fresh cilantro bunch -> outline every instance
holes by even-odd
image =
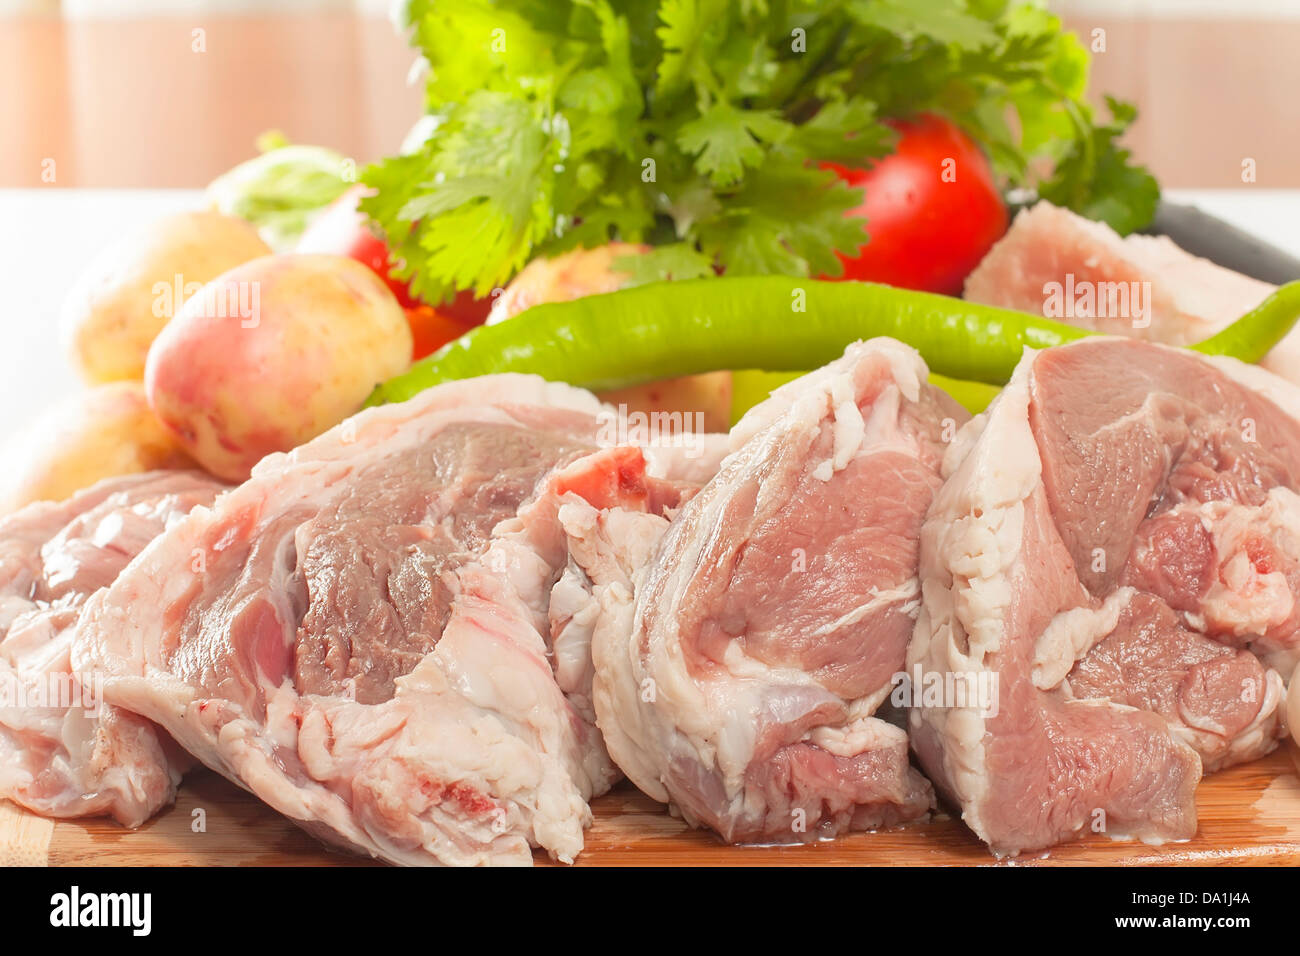
[[[494,0],[408,0],[404,17],[428,69],[426,100],[434,132],[421,149],[371,166],[362,177],[376,192],[362,206],[382,228],[416,294],[432,303],[467,288],[486,296],[533,257],[616,240],[653,243],[655,252],[629,260],[638,280],[697,277],[722,267],[729,274],[839,274],[836,250],[852,255],[863,239],[862,222],[844,216],[862,197],[817,163],[830,160],[862,165],[891,151],[895,135],[884,119],[929,110],[949,116],[984,146],[1007,187],[1037,187],[1043,196],[1129,231],[1150,221],[1158,194],[1155,183],[1115,142],[1133,116],[1132,107],[1112,102],[1110,123],[1100,124],[1086,101],[1087,53],[1039,4],[1001,0]]]

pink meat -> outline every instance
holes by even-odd
[[[932,779],[962,808],[963,817],[997,854],[1046,847],[1084,831],[1159,840],[1187,838],[1195,832],[1194,788],[1202,772],[1268,753],[1283,733],[1281,676],[1300,655],[1295,600],[1300,543],[1294,509],[1300,505],[1300,391],[1259,369],[1132,340],[1096,339],[1028,355],[997,402],[963,432],[945,464],[947,478],[925,523],[920,544],[924,599],[908,662],[926,673],[993,676],[1000,691],[994,707],[973,707],[945,699],[912,711],[913,746]]]
[[[612,522],[576,508],[564,517],[599,611],[593,644],[597,720],[616,763],[649,795],[677,806],[689,822],[712,828],[730,842],[797,842],[920,818],[932,807],[932,790],[909,765],[905,732],[874,714],[901,669],[917,606],[917,540],[922,518],[937,485],[945,426],[951,433],[966,416],[946,395],[925,384],[926,370],[915,352],[889,339],[851,345],[843,358],[780,389],[746,416],[732,433],[733,450],[716,477],[669,523],[648,515]]]
[[[197,505],[209,505],[225,486],[198,474],[160,472],[107,480],[60,503],[38,502],[0,521],[0,748],[0,795],[42,815],[57,817],[110,815],[125,826],[136,827],[172,800],[186,760],[151,722],[103,702],[96,671],[72,667],[70,655],[74,626],[88,597],[112,584],[124,567],[152,540]]]
[[[589,668],[580,632],[551,638],[570,554],[557,512],[568,501],[603,510],[677,507],[691,485],[674,480],[672,458],[652,477],[641,449],[597,447],[607,410],[588,393],[524,376],[496,376],[442,386],[405,403],[364,412],[309,444],[258,464],[251,479],[168,532],[85,610],[73,658],[105,672],[107,700],[160,723],[191,753],[317,835],[334,843],[401,864],[528,863],[534,845],[568,861],[582,848],[589,801],[617,778],[592,721]]]
[[[1277,288],[1187,253],[1168,238],[1142,235],[1121,237],[1110,228],[1044,201],[1018,214],[1009,230],[965,281],[965,297],[973,301],[1022,310],[1108,333],[1170,344],[1184,344],[1204,339],[1255,307]],[[1291,333],[1262,363],[1276,373],[1300,382],[1300,333]]]

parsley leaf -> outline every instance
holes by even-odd
[[[1107,97],[1107,105],[1112,117],[1111,122],[1091,129],[1086,137],[1075,142],[1059,163],[1054,177],[1039,187],[1040,197],[1061,205],[1066,205],[1089,217],[1105,222],[1122,234],[1142,228],[1154,217],[1159,198],[1159,188],[1154,178],[1145,168],[1131,164],[1131,151],[1118,145],[1117,139],[1136,117],[1136,110],[1129,104]]]
[[[407,0],[402,17],[427,68],[426,105],[437,131],[412,154],[393,157],[367,168],[362,177],[374,190],[361,206],[382,230],[415,294],[434,303],[470,287],[481,295],[509,280],[529,259],[616,240],[651,243],[656,250],[627,269],[637,281],[727,273],[838,274],[837,252],[851,255],[865,239],[862,220],[844,217],[862,198],[821,165],[825,160],[861,166],[889,153],[897,137],[886,120],[926,110],[955,120],[985,148],[1004,187],[1025,188],[1127,232],[1150,221],[1159,191],[1119,141],[1133,117],[1131,107],[1111,100],[1108,121],[1099,121],[1085,97],[1089,54],[1041,4],[1022,0],[457,0]]]
[[[724,102],[715,105],[680,128],[676,138],[677,145],[686,153],[696,156],[695,168],[717,187],[731,186],[742,179],[746,167],[755,168],[763,163],[766,154],[760,142],[778,143],[788,135],[793,127],[772,110],[762,111],[740,110]]]
[[[713,259],[695,248],[691,243],[679,242],[656,247],[646,254],[617,257],[612,263],[612,268],[627,273],[629,285],[638,285],[657,281],[702,278],[713,274]]]
[[[955,4],[947,0],[856,0],[850,4],[850,12],[858,22],[891,32],[906,40],[924,37],[943,44],[950,44],[969,49],[976,49],[993,44],[999,36],[989,23],[964,11],[961,4]]]

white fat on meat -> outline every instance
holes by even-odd
[[[186,472],[156,472],[103,481],[62,502],[37,502],[0,521],[0,795],[45,816],[62,818],[109,815],[125,826],[136,827],[172,801],[187,759],[148,721],[103,702],[97,672],[71,666],[74,625],[88,597],[107,586],[142,548],[196,505],[209,504],[226,486],[204,476]]]
[[[1071,608],[1060,612],[1046,625],[1035,644],[1031,674],[1034,686],[1042,690],[1050,690],[1060,685],[1066,678],[1076,662],[1087,654],[1094,645],[1113,632],[1119,621],[1121,613],[1136,592],[1131,587],[1122,587],[1113,592],[1098,606],[1084,606]]]
[[[528,864],[536,846],[567,862],[581,850],[590,801],[618,777],[594,725],[581,621],[564,581],[571,562],[558,511],[566,505],[660,513],[679,507],[692,485],[649,475],[641,448],[596,446],[605,407],[585,391],[527,376],[502,375],[442,385],[401,404],[368,410],[289,454],[270,456],[212,509],[199,509],[155,542],[116,583],[90,603],[76,636],[74,658],[106,673],[106,699],[161,724],[191,753],[326,841],[400,864]],[[664,475],[690,468],[671,455],[660,455]]]
[[[910,714],[913,747],[935,785],[961,808],[964,821],[1000,855],[1040,849],[1088,832],[1158,841],[1189,838],[1196,830],[1194,791],[1202,773],[1268,753],[1285,731],[1283,680],[1272,664],[1290,659],[1300,641],[1300,616],[1292,606],[1300,585],[1300,550],[1287,517],[1300,477],[1300,390],[1257,369],[1133,340],[1094,339],[1026,356],[992,406],[963,429],[944,461],[944,480],[921,532],[922,603],[907,662],[924,674],[993,675],[1000,690],[996,712],[956,700],[917,707]],[[1271,602],[1250,603],[1279,586],[1287,592]]]
[[[578,504],[561,515],[599,611],[592,635],[596,718],[614,761],[641,790],[732,842],[797,842],[923,818],[933,806],[930,785],[909,765],[906,732],[876,715],[900,670],[917,605],[916,537],[937,478],[944,439],[966,416],[947,396],[926,384],[926,368],[915,351],[893,340],[852,344],[841,359],[781,387],[738,422],[720,472],[669,521],[654,514],[601,513]]]
[[[1071,324],[1115,334],[1171,344],[1185,344],[1205,339],[1260,304],[1276,287],[1225,268],[1184,251],[1167,237],[1137,234],[1122,237],[1104,223],[1093,221],[1043,200],[1018,214],[1007,232],[966,280],[964,296],[972,301],[1028,311]],[[1293,381],[1300,381],[1300,329],[1286,336],[1261,362],[1266,368]]]

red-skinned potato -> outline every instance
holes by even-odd
[[[146,365],[145,384],[149,402],[160,421],[175,434],[182,445],[205,469],[232,482],[246,478],[252,465],[271,452],[291,450],[355,413],[376,385],[408,368],[413,343],[403,310],[382,280],[360,262],[335,255],[284,254],[258,258],[218,277],[193,296],[153,343]]]
[[[143,386],[138,382],[116,382],[81,391],[54,405],[6,442],[0,459],[8,464],[0,474],[0,516],[36,501],[59,501],[104,479],[159,469],[195,467],[174,438],[156,419],[147,402]]]

